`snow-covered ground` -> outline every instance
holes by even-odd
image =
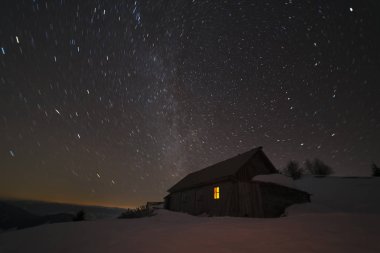
[[[303,212],[325,211],[332,212],[338,212],[361,213],[366,214],[371,213],[376,214],[380,214],[380,177],[357,178],[329,177],[321,178],[309,176],[306,176],[300,180],[295,180],[296,187],[312,194],[311,198],[312,203],[304,205],[300,205],[289,208],[288,212],[292,215],[292,211]],[[313,205],[313,209],[309,207]]]
[[[17,231],[13,231],[0,234],[0,253],[17,252],[87,252],[92,253],[103,252],[220,252],[324,252],[380,252],[380,212],[378,212],[380,179],[306,178],[295,183],[302,189],[310,188],[315,203],[290,207],[288,217],[269,219],[221,217],[196,217],[185,214],[160,210],[156,216],[147,218],[123,220],[105,220],[45,225]],[[376,204],[365,203],[376,198]],[[369,193],[373,196],[362,196]]]

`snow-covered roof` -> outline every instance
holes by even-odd
[[[252,181],[266,182],[273,183],[291,188],[297,189],[297,187],[293,179],[287,176],[281,174],[275,173],[277,174],[270,174],[262,175],[258,175],[252,178]]]

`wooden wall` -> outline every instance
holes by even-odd
[[[236,197],[237,193],[235,189],[235,183],[228,181],[195,188],[191,189],[180,192],[171,193],[167,198],[167,206],[169,210],[178,211],[189,213],[195,215],[199,215],[205,213],[214,216],[219,216],[230,215],[231,207],[235,206],[234,201],[236,202]],[[218,186],[220,189],[220,199],[214,199],[214,187]]]
[[[251,217],[279,217],[289,205],[297,203],[310,202],[309,194],[293,189],[270,183],[254,182],[242,182],[226,181],[217,184],[213,184],[170,194],[166,199],[167,201],[166,205],[169,210],[178,211],[196,215],[207,214],[211,216],[228,216]],[[220,199],[215,200],[213,197],[213,190],[215,186],[220,186]]]
[[[238,201],[239,199],[238,208],[238,215],[236,216],[245,217],[263,217],[262,201],[261,196],[261,191],[259,185],[255,184],[251,182],[240,182],[237,184],[238,188]]]
[[[264,213],[264,217],[278,217],[283,214],[286,208],[292,204],[310,202],[310,196],[308,193],[300,191],[290,188],[270,183],[260,183],[261,194],[262,198],[262,205]]]
[[[227,216],[258,217],[262,217],[262,212],[260,194],[259,188],[248,182],[239,182],[228,181],[215,184],[209,185],[180,192],[169,194],[167,206],[169,210],[184,212],[195,215],[206,214],[213,216]],[[213,199],[213,188],[218,186],[220,189],[220,199]]]

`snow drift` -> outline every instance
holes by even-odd
[[[289,213],[293,211],[301,212],[317,212],[321,211],[326,212],[338,212],[361,213],[366,214],[370,213],[375,214],[380,214],[380,177],[361,177],[357,178],[351,177],[320,177],[306,176],[300,180],[295,180],[296,187],[311,194],[311,203],[303,205],[296,205],[288,209]],[[310,208],[310,206],[314,206],[316,208]]]
[[[223,253],[232,252],[322,252],[326,253],[333,252],[380,252],[380,230],[380,213],[378,207],[380,179],[361,179],[317,178],[307,177],[299,181],[295,181],[296,186],[313,194],[312,204],[324,209],[324,213],[309,204],[301,205],[296,212],[287,217],[269,219],[225,217],[199,217],[163,210],[159,210],[156,216],[141,219],[107,220],[53,224],[0,234],[0,253],[21,252],[69,252],[116,252],[219,252]],[[367,203],[376,199],[376,203]]]

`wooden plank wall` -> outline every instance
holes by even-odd
[[[289,205],[296,203],[301,203],[309,201],[309,195],[303,192],[274,184],[258,182],[239,182],[227,181],[221,183],[195,188],[170,194],[169,199],[169,210],[184,212],[195,215],[206,214],[213,216],[229,216],[252,217],[279,217]],[[213,197],[213,190],[215,186],[220,186],[220,199],[215,200]]]
[[[260,185],[256,184],[252,182],[239,182],[237,183],[238,189],[238,200],[239,198],[238,215],[236,216],[247,217],[264,217],[262,202],[261,192]]]
[[[294,189],[270,183],[259,183],[262,194],[262,201],[263,205],[262,205],[265,217],[278,217],[283,214],[286,208],[292,204],[310,202],[310,194]]]

